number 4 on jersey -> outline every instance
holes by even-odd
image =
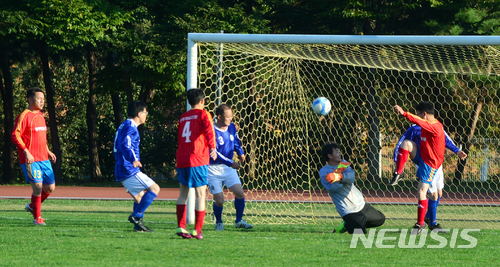
[[[190,130],[190,121],[187,121],[185,124],[185,125],[182,132],[182,137],[186,138],[185,143],[189,143],[191,142],[190,137],[192,132]]]

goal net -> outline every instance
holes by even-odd
[[[321,147],[328,142],[335,142],[341,146],[343,158],[351,162],[356,174],[356,186],[362,191],[366,200],[386,215],[388,226],[410,227],[415,222],[417,210],[415,165],[409,160],[404,167],[405,176],[396,187],[387,185],[395,168],[393,153],[396,143],[412,123],[392,111],[395,104],[412,113],[420,101],[432,101],[436,107],[437,116],[456,145],[469,155],[463,162],[452,152],[447,150],[443,167],[445,178],[444,194],[438,207],[437,218],[444,228],[499,228],[500,127],[500,62],[499,37],[473,38],[469,37],[377,36],[254,35],[232,34],[189,34],[188,67],[188,88],[198,87],[204,89],[207,96],[207,109],[213,113],[217,105],[224,103],[232,107],[236,124],[247,157],[239,173],[247,200],[245,215],[248,221],[255,224],[314,223],[338,224],[342,220],[326,191],[321,185],[318,170],[327,163],[321,159]],[[331,100],[332,110],[327,116],[318,116],[312,112],[311,103],[319,95]],[[223,220],[233,222],[235,212],[232,202],[234,195],[226,191]],[[206,210],[211,213],[211,204]]]

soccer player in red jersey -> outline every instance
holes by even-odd
[[[178,149],[176,154],[178,179],[180,186],[180,195],[177,201],[176,210],[178,224],[177,235],[186,238],[193,238],[202,239],[202,230],[205,213],[205,203],[206,191],[208,183],[208,168],[210,156],[214,161],[217,157],[215,138],[215,134],[212,117],[208,112],[204,110],[205,102],[205,93],[200,89],[195,88],[187,91],[187,99],[192,108],[180,117],[178,128]],[[186,227],[186,205],[189,192],[189,188],[195,188],[196,195],[195,210],[195,228],[190,234]]]
[[[420,126],[421,128],[420,153],[420,161],[418,165],[417,177],[419,178],[418,191],[418,211],[417,222],[413,228],[412,234],[419,234],[427,226],[424,220],[428,205],[428,200],[426,196],[429,187],[432,183],[434,177],[444,161],[445,147],[445,136],[443,126],[434,116],[434,107],[432,103],[424,101],[418,104],[416,108],[417,115],[412,114],[403,110],[400,106],[396,105],[394,108],[396,112],[405,117],[410,121]]]
[[[21,166],[27,183],[30,183],[33,191],[30,203],[25,206],[25,210],[33,214],[35,225],[45,225],[45,221],[41,216],[41,203],[52,193],[55,188],[55,182],[53,170],[49,160],[56,161],[56,156],[48,149],[47,142],[47,129],[45,120],[41,111],[44,106],[44,91],[36,86],[28,90],[26,95],[29,106],[16,118],[14,130],[11,137],[12,141],[17,146]]]

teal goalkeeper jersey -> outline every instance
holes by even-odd
[[[355,171],[351,167],[347,167],[342,173],[344,178],[339,182],[335,182],[331,183],[326,180],[326,175],[333,172],[337,169],[337,166],[332,166],[328,164],[321,168],[319,172],[322,184],[328,192],[333,201],[340,216],[343,217],[348,214],[354,213],[358,212],[364,208],[365,202],[362,193],[358,190],[354,184],[355,180]]]

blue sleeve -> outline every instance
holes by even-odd
[[[233,160],[226,157],[217,149],[217,159],[215,163],[219,164],[220,163],[221,163],[230,167],[232,166]],[[217,142],[217,148],[219,148],[219,144]]]
[[[445,131],[445,144],[446,148],[447,148],[452,151],[456,154],[461,150],[457,147],[456,146],[452,140]]]
[[[340,182],[336,182],[329,184],[331,183],[326,182],[325,175],[327,174],[324,174],[321,180],[322,184],[325,188],[327,191],[331,192],[335,192],[339,190],[343,187],[343,184],[339,183]]]
[[[355,182],[355,171],[350,167],[348,167],[342,172],[343,176],[342,183],[347,184],[345,183],[349,183],[351,184]]]
[[[234,148],[237,154],[238,155],[240,156],[244,154],[244,152],[242,148],[242,144],[240,139],[236,131],[235,130],[234,138],[235,136],[235,141]]]
[[[344,185],[338,182],[332,183],[328,183],[330,182],[326,181],[326,175],[331,172],[333,171],[333,169],[329,169],[321,168],[321,170],[319,172],[319,176],[321,180],[321,183],[325,189],[329,192],[336,192],[341,189]],[[349,166],[348,168],[343,171],[342,174],[349,169],[354,173],[354,169],[353,171]]]

